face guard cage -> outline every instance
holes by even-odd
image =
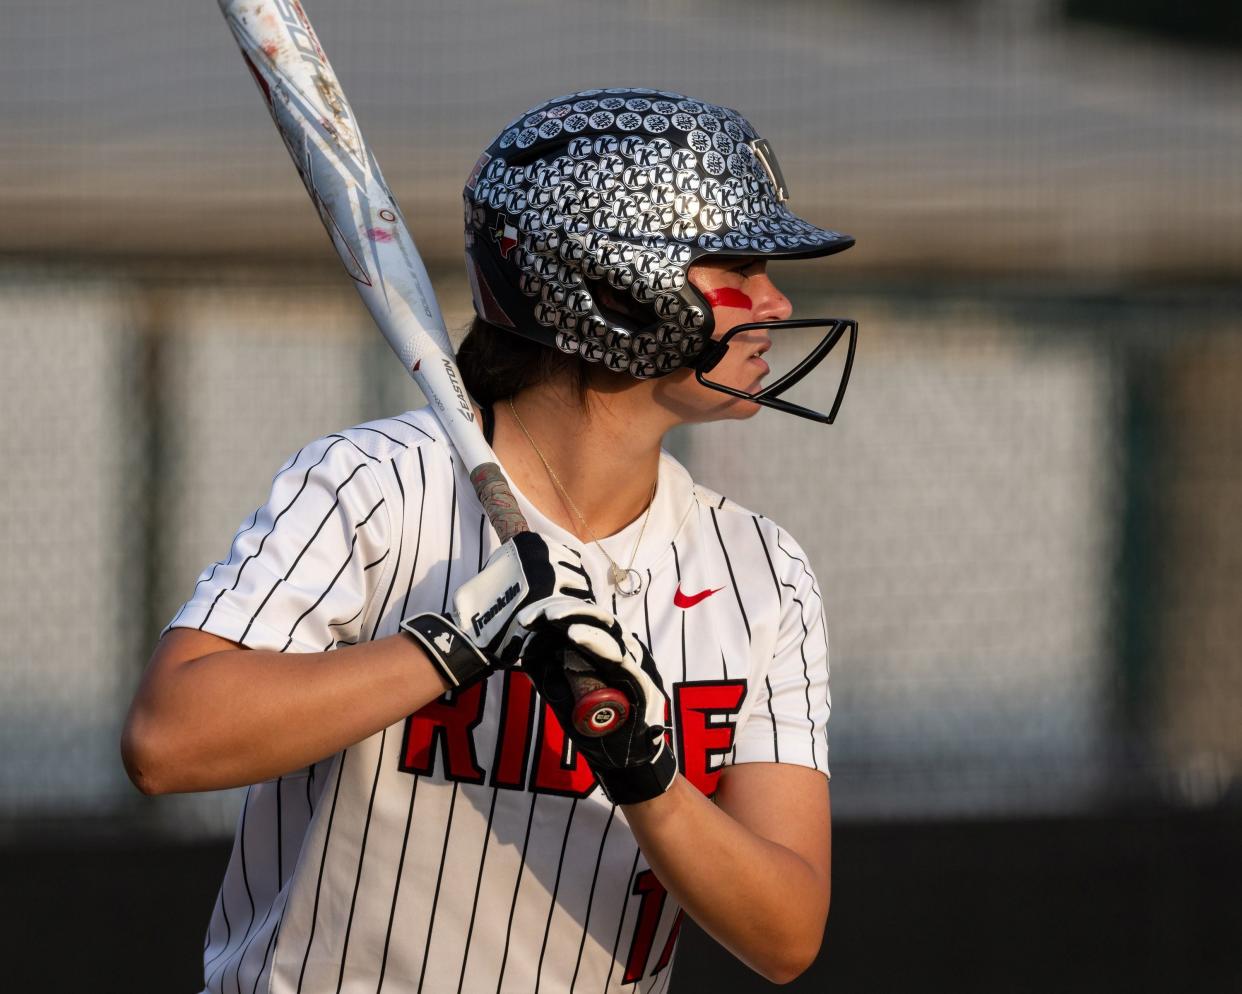
[[[857,322],[851,319],[798,319],[769,322],[755,322],[735,326],[719,340],[711,340],[694,366],[697,381],[715,390],[771,408],[821,423],[832,424],[840,408],[847,386],[855,353],[858,327]],[[791,369],[770,385],[751,394],[712,380],[707,376],[727,354],[730,341],[738,334],[754,329],[772,330],[813,328],[820,327],[827,329],[821,341]],[[847,353],[841,379],[829,412],[825,414],[780,398],[781,394],[798,383],[819,364],[849,331]]]

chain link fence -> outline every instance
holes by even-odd
[[[668,443],[699,480],[785,525],[809,551],[825,595],[832,646],[834,807],[841,818],[994,816],[1094,812],[1137,802],[1215,803],[1231,788],[1242,760],[1242,626],[1236,611],[1242,532],[1235,513],[1242,491],[1242,327],[1235,301],[1210,296],[1097,298],[883,289],[825,296],[810,285],[790,288],[800,313],[858,317],[862,328],[854,377],[838,424],[828,429],[768,411],[751,421],[682,429]],[[227,834],[239,803],[232,793],[144,801],[125,780],[116,747],[121,721],[156,634],[258,502],[283,460],[316,435],[422,403],[340,278],[200,272],[192,281],[12,269],[0,281],[0,325],[5,339],[3,460],[7,511],[0,526],[0,609],[10,635],[0,676],[0,818],[13,825],[46,818],[145,818],[175,834]],[[437,277],[450,327],[462,327],[470,304],[461,284]]]

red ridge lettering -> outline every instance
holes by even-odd
[[[678,909],[662,952],[659,959],[651,972],[652,977],[667,967],[674,951],[679,934],[685,911]]]
[[[406,719],[400,768],[405,772],[429,776],[434,770],[437,750],[442,749],[445,777],[450,780],[479,784],[484,783],[484,771],[479,765],[475,748],[473,730],[482,721],[486,682],[480,682],[460,692],[452,692],[428,704]]]
[[[504,695],[502,699],[495,758],[493,763],[490,782],[492,786],[509,789],[525,789],[526,775],[534,731],[536,695],[533,685],[524,674],[509,670],[504,673]]]
[[[683,776],[706,796],[711,797],[716,791],[724,760],[733,747],[736,731],[737,716],[747,688],[746,680],[736,680],[681,683],[674,685],[672,703],[676,716],[677,753],[679,757]]]
[[[668,893],[653,872],[648,868],[637,875],[632,893],[641,897],[634,934],[626,961],[626,968],[622,984],[634,983],[641,979],[653,945],[656,931]]]

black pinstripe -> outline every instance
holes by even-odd
[[[479,865],[462,960],[457,991],[461,994],[470,950],[470,946],[477,914],[478,904],[484,872],[498,795],[498,788],[493,786],[487,823]],[[484,542],[487,519],[485,514],[480,516],[478,567],[481,572],[484,563]]]
[[[811,581],[811,589],[819,602],[819,612],[825,648],[825,660],[829,653],[827,620],[823,598],[819,590],[816,578],[805,559],[793,554],[782,545],[779,532],[776,539],[777,547],[791,560],[799,563],[805,576]],[[831,713],[830,685],[825,684],[825,703]]]
[[[588,900],[575,967],[570,987],[570,994],[573,994],[580,967],[585,944],[598,877],[609,832],[615,818],[616,810],[616,805],[612,805],[608,819],[603,832],[592,877]]]
[[[721,532],[717,518],[716,509],[710,509],[713,525],[725,560],[731,583],[749,641],[753,638],[746,611],[741,598],[740,589],[737,583],[730,557]],[[723,507],[724,500],[722,497],[721,506]]]
[[[373,428],[368,425],[360,425],[350,430],[367,431],[379,435],[399,446],[403,449],[409,448],[407,443],[401,441],[386,433],[379,429]]]
[[[405,861],[407,853],[417,789],[421,777],[414,775],[400,856],[394,879],[393,893],[388,920],[380,969],[376,989],[377,994],[381,991],[384,982],[396,910]]]
[[[435,923],[448,847],[452,832],[452,824],[459,787],[458,783],[454,782],[452,787],[449,812],[447,822],[444,829],[444,835],[439,868],[437,874],[431,912],[428,922],[426,940],[419,977],[418,992],[422,992]]]
[[[754,522],[759,541],[776,588],[778,603],[781,599],[781,587],[788,588],[791,592],[791,599],[799,608],[799,618],[804,634],[799,644],[803,667],[807,719],[811,738],[811,753],[813,766],[818,772],[820,768],[815,757],[815,725],[811,710],[809,667],[805,649],[805,642],[810,637],[804,615],[805,607],[801,599],[797,597],[795,587],[778,579],[757,517]],[[771,703],[769,699],[769,709],[771,714]]]
[[[329,444],[316,462],[308,467],[298,490],[286,505],[273,519],[271,527],[262,537],[256,550],[244,559],[240,565],[232,586],[218,592],[203,620],[198,627],[201,631],[221,597],[227,592],[236,590],[246,566],[261,554],[268,537],[273,533],[280,520],[293,506],[306,489],[312,471],[325,461],[332,449],[342,439],[338,439]]]
[[[452,473],[452,495],[450,500],[449,547],[445,562],[446,566],[445,573],[445,585],[442,600],[441,613],[445,612],[448,606],[452,575],[454,544],[457,527],[456,474]]]
[[[409,602],[417,572],[417,568],[421,546],[426,496],[426,474],[422,448],[417,450],[419,460],[420,478],[420,497],[419,514],[414,555],[411,567],[410,579],[402,604],[401,618],[405,619],[409,614]]]
[[[332,829],[343,773],[349,752],[347,748],[341,754],[331,806],[329,810],[327,827],[323,847],[320,856],[319,867],[311,918],[311,924],[301,966],[296,990],[301,994],[311,949],[314,941],[318,916],[319,905],[322,893],[324,871],[327,861],[327,855],[332,836]]]
[[[381,772],[383,768],[387,729],[381,731],[379,755],[373,778],[364,825],[363,835],[359,847],[356,875],[342,943],[340,969],[338,977],[337,994],[342,990],[350,940],[363,871],[376,794]]]
[[[401,512],[397,556],[390,581],[379,608],[375,615],[375,619],[370,638],[373,640],[384,617],[388,603],[400,572],[405,532],[405,515],[406,503],[404,486],[395,459],[388,462],[392,470],[394,478],[401,496]],[[389,550],[385,552],[385,559],[391,550],[389,542]],[[365,609],[365,605],[360,611]]]
[[[282,578],[278,578],[250,618],[245,630],[237,641],[243,642],[250,629],[281,583],[288,580],[305,554],[318,536],[327,522],[336,511],[340,502],[340,492],[357,474],[366,465],[360,463],[336,489],[334,502],[298,554]],[[212,606],[213,610],[223,592],[223,590]]]
[[[266,947],[263,961],[257,974],[256,974],[252,988],[251,994],[257,994],[257,989],[259,981],[267,970],[272,952],[278,939],[280,929],[283,924],[283,908],[280,919],[279,918]]]
[[[306,608],[294,623],[288,634],[287,642],[281,651],[286,651],[293,642],[295,632],[305,618],[309,616],[330,593],[353,558],[357,543],[358,535],[358,529],[367,523],[378,508],[385,502],[381,499],[371,510],[365,519],[356,526],[352,537],[348,554],[329,583],[320,594],[316,601]]]
[[[572,801],[561,845],[556,874],[549,904],[549,908],[537,968],[534,992],[538,994],[541,978],[542,969],[552,920],[554,915],[567,846],[574,817],[577,810],[579,799],[575,797]]]
[[[220,952],[209,961],[204,963],[204,979],[208,980],[212,975],[211,968],[219,959],[227,953],[231,943],[232,929],[227,910],[227,886],[222,884],[220,891],[218,903],[226,926],[226,932],[225,941]],[[228,874],[226,868],[226,884]]]
[[[635,844],[635,852],[633,864],[622,897],[622,903],[609,970],[604,987],[606,993],[611,982],[611,977],[616,965],[616,958],[625,921],[626,912],[631,894],[641,852]]]
[[[396,421],[413,429],[421,434],[425,437],[433,442],[437,441],[435,438],[420,427],[399,417],[394,417],[390,420]]]
[[[364,566],[364,572],[368,571],[387,560],[389,553],[386,551],[382,556],[370,563]],[[361,609],[350,619],[351,621],[358,617],[359,614],[361,614],[363,609]]]
[[[482,882],[488,853],[492,827],[499,791],[499,787],[492,787],[492,794],[480,861],[463,954],[457,994],[462,994],[464,978],[471,949],[471,941],[473,934]]]
[[[249,924],[253,924],[254,907],[248,884],[245,859],[245,842],[246,820],[250,793],[247,789],[243,802],[243,808],[239,821],[239,830],[240,844],[238,848],[238,858],[242,867],[243,883],[251,908],[251,920]],[[226,975],[228,960],[227,954],[232,944],[232,929],[224,903],[226,887],[221,887],[221,906],[224,911],[227,930],[225,946],[221,954],[213,959],[213,964],[223,956],[224,962],[216,972],[210,974],[205,965],[205,979],[211,982],[217,979],[223,979]],[[240,948],[245,939],[247,933],[244,931],[239,934],[238,948]]]
[[[331,438],[337,438],[347,442],[362,455],[373,462],[379,462],[379,459],[365,450],[352,439],[347,436],[337,433],[325,436]]]
[[[237,958],[237,964],[235,972],[235,984],[238,994],[240,994],[240,969],[249,945],[248,939],[255,923],[256,911],[253,893],[250,885],[246,849],[246,843],[249,809],[250,789],[248,789],[245,796],[241,818],[241,826],[239,842],[241,860],[243,883],[250,907],[250,917],[239,945],[240,954]]]
[[[420,777],[414,775],[398,867],[394,878],[393,893],[386,930],[381,965],[376,988],[377,994],[382,989],[385,977],[404,865],[407,854],[417,789]],[[416,530],[415,548],[410,569],[410,578],[403,598],[401,617],[407,617],[409,600],[418,572],[418,564],[421,548],[426,500],[426,470],[422,447],[417,450],[420,478],[420,497],[418,523]],[[405,493],[402,488],[403,502],[402,518],[404,522]]]
[[[268,907],[263,919],[259,926],[248,940],[239,957],[236,977],[237,985],[237,994],[241,994],[240,977],[241,968],[253,942],[262,932],[270,918],[275,905],[275,900],[268,902]],[[263,962],[255,976],[255,985],[262,970]],[[265,956],[264,963],[267,961]]]
[[[684,682],[688,679],[687,670],[686,636],[686,611],[679,611],[682,672],[682,681]],[[674,560],[674,565],[677,583],[677,589],[680,589],[681,577],[679,558],[675,541],[671,544]]]
[[[458,789],[458,784],[454,782],[452,789],[448,822],[444,830],[444,840],[430,915],[427,926],[426,940],[419,980],[418,991],[422,990],[432,937],[434,930],[444,869]],[[447,612],[452,579],[454,543],[457,528],[456,476],[453,472],[453,491],[449,532],[449,547],[446,562],[445,586],[442,600],[441,613]],[[447,769],[447,756],[444,760]]]
[[[520,888],[525,872],[525,868],[531,829],[536,805],[539,795],[532,793],[530,806],[523,844],[522,853],[510,908],[503,953],[497,981],[497,994],[500,994],[507,961],[517,900]]]
[[[646,636],[646,644],[649,651],[652,649],[652,634],[648,599],[652,583],[652,574],[650,569],[647,570],[647,581],[643,595],[643,608]]]
[[[232,562],[232,547],[229,556],[223,563],[217,562],[212,565],[207,576],[201,578],[196,582],[190,597],[181,607],[168,625],[170,629],[176,626],[178,620],[187,608],[193,601],[194,595],[202,584],[210,582],[214,577],[216,570],[222,566],[227,568]],[[248,522],[239,531],[234,539],[234,547],[239,539],[257,524],[258,515],[261,508],[256,508]]]

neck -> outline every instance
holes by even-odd
[[[550,383],[526,390],[511,400],[496,404],[496,436],[493,444],[498,456],[517,485],[542,513],[584,542],[614,534],[646,512],[656,482],[663,428],[645,417],[643,391],[590,392],[585,409],[575,391],[563,385]],[[566,500],[539,456],[540,452],[570,498]],[[575,505],[586,524],[574,513]]]

